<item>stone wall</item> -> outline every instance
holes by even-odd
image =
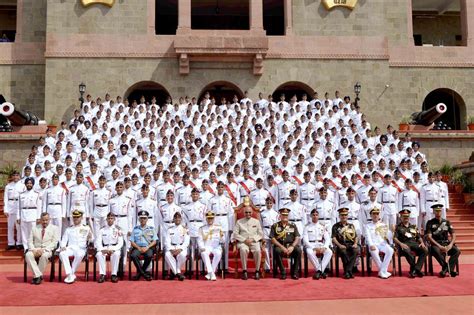
[[[45,108],[44,104],[45,98],[45,65],[0,65],[0,94],[3,94],[6,99],[16,104],[21,109],[30,111],[39,117],[44,119]]]
[[[405,42],[407,39],[407,18],[408,2],[405,0],[396,0],[392,1],[380,0],[359,0],[356,8],[352,11],[342,7],[336,7],[329,11],[324,6],[321,1],[293,0],[293,31],[295,35],[336,36],[386,36],[391,42]],[[343,47],[334,47],[334,49],[346,49]]]
[[[47,17],[48,21],[48,25],[47,29],[48,33],[65,34],[143,34],[147,33],[147,0],[123,1],[116,1],[112,8],[101,5],[95,5],[85,8],[82,6],[81,1],[75,0],[50,0],[48,3]],[[123,44],[128,45],[125,41]]]
[[[24,42],[43,42],[46,40],[47,2],[60,2],[57,0],[52,1],[42,0],[23,0],[22,17],[22,21],[21,40]]]
[[[0,139],[0,169],[8,165],[13,165],[19,169],[20,169],[24,166],[33,145],[37,145],[40,135],[31,136],[29,135],[15,136],[16,139],[12,140],[10,139],[4,140],[5,136],[12,137],[12,135],[1,134]]]

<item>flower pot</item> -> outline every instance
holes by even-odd
[[[474,204],[474,193],[464,193],[463,195],[465,204],[470,205],[470,204]]]
[[[459,194],[463,192],[464,188],[464,185],[462,184],[454,184],[454,188],[455,192]]]
[[[409,124],[404,123],[400,123],[399,126],[399,131],[408,131],[409,129]]]
[[[443,174],[442,177],[442,181],[446,183],[450,183],[449,182],[451,178],[451,177],[452,176]]]
[[[47,127],[52,130],[53,134],[56,134],[57,130],[57,126],[55,125],[48,125]]]
[[[468,123],[468,130],[474,131],[474,123],[470,123],[469,125]]]

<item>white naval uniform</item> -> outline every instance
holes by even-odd
[[[275,210],[273,208],[269,209],[266,207],[260,212],[260,216],[263,233],[263,240],[265,240],[266,249],[265,270],[270,270],[270,266],[271,262],[270,256],[272,252],[272,246],[270,238],[270,233],[272,225],[279,221],[279,213]]]
[[[234,222],[234,211],[232,206],[232,202],[229,198],[224,195],[217,195],[210,199],[208,206],[207,204],[208,211],[214,212],[215,216],[215,224],[219,225],[224,233],[225,245],[225,253],[229,253],[229,245],[230,237],[229,232],[233,230]],[[228,268],[228,260],[225,256],[225,268]]]
[[[316,197],[316,186],[310,183],[303,183],[299,188],[299,200],[301,204],[302,204],[308,209],[312,208],[314,205]]]
[[[289,213],[288,217],[289,221],[293,223],[297,226],[299,234],[300,235],[302,235],[304,230],[304,226],[306,226],[307,222],[307,213],[308,211],[306,207],[297,201],[293,202],[292,203],[291,199],[287,205],[287,208],[291,210]]]
[[[74,225],[67,228],[64,233],[60,243],[60,247],[66,249],[61,251],[59,255],[64,267],[64,271],[66,275],[74,275],[83,258],[86,254],[88,240],[92,240],[92,232],[89,226],[81,224],[76,226]],[[69,259],[70,255],[74,257],[72,266]]]
[[[43,196],[43,211],[48,213],[51,219],[51,224],[57,226],[60,234],[62,229],[62,219],[66,216],[67,200],[66,190],[59,184],[55,186],[52,186],[46,190]],[[58,236],[60,239],[60,235]]]
[[[175,188],[173,184],[169,183],[170,182],[164,183],[163,182],[157,186],[156,189],[156,195],[155,197],[157,201],[159,208],[167,203],[166,198],[166,193],[170,190],[174,192]]]
[[[194,261],[194,256],[195,252],[194,250],[197,246],[197,241],[199,229],[205,222],[205,213],[207,212],[207,208],[205,204],[204,204],[199,201],[195,201],[197,202],[193,202],[182,209],[184,222],[187,228],[190,237],[191,249],[192,247],[191,253],[192,261]],[[193,267],[191,263],[191,270]]]
[[[277,187],[277,192],[276,205],[278,210],[287,206],[291,201],[290,195],[290,191],[297,188],[295,184],[294,184],[289,181],[286,182],[282,181]]]
[[[117,195],[110,200],[110,212],[116,215],[116,225],[121,229],[122,233],[127,234],[126,243],[126,247],[128,251],[130,244],[128,233],[132,233],[133,225],[133,212],[132,203],[131,199],[123,194]],[[124,266],[126,265],[125,258],[124,260]]]
[[[391,185],[385,185],[378,190],[377,200],[382,206],[381,213],[383,222],[391,226],[395,226],[397,222],[397,215],[399,210],[397,209],[398,197],[398,189]]]
[[[254,180],[250,179],[245,180],[244,178],[238,185],[240,189],[240,198],[243,198],[250,195],[251,192],[256,189],[256,185]],[[245,184],[245,188],[244,186]]]
[[[269,192],[264,188],[262,187],[261,189],[257,189],[253,190],[250,194],[250,198],[254,206],[255,206],[260,209],[264,209],[266,202],[267,197],[273,198]]]
[[[303,234],[303,242],[308,258],[313,265],[316,271],[324,272],[330,261],[332,256],[332,250],[330,249],[331,239],[329,231],[326,225],[322,224],[319,222],[315,223],[311,222],[307,225],[306,224]],[[324,248],[324,252],[321,263],[315,253],[314,249],[319,249]]]
[[[337,219],[336,212],[335,204],[330,200],[327,198],[325,199],[320,199],[314,204],[314,208],[317,209],[319,216],[319,223],[325,225],[326,227],[329,231],[331,230],[333,225],[335,224]],[[309,215],[307,218],[310,223],[310,216]]]
[[[42,202],[40,196],[40,194],[32,189],[32,190],[22,192],[19,196],[19,217],[21,228],[22,243],[25,250],[28,248],[28,240],[33,228],[36,224],[36,222],[40,217],[42,210]]]
[[[423,185],[420,193],[420,207],[422,214],[425,214],[423,225],[423,229],[425,227],[427,222],[434,217],[433,212],[432,205],[439,203],[441,196],[441,192],[439,186],[435,183],[432,184],[428,183]]]
[[[8,224],[8,246],[13,246],[22,244],[21,235],[20,225],[17,221],[19,217],[19,199],[20,193],[24,192],[26,189],[25,185],[20,181],[16,182],[12,182],[6,185],[4,193],[4,213],[8,215],[7,226]],[[14,233],[15,227],[17,232],[16,241],[15,240]]]
[[[191,193],[193,189],[194,188],[190,185],[186,185],[188,186],[182,186],[178,189],[177,189],[175,197],[175,201],[178,206],[182,208],[192,202]]]
[[[198,240],[198,246],[201,252],[201,256],[206,267],[208,274],[215,274],[216,271],[222,256],[222,248],[221,244],[223,244],[225,240],[225,232],[220,225],[213,223],[215,224],[210,225],[206,224],[199,229]],[[213,254],[213,260],[211,265],[210,255]]]
[[[86,222],[86,218],[90,218],[89,203],[89,188],[83,183],[79,185],[73,185],[69,190],[69,195],[67,211],[67,216],[72,219],[72,212],[77,210],[83,213],[82,222],[84,225]]]
[[[99,267],[99,275],[106,275],[106,258],[108,254],[103,254],[101,250],[109,250],[113,252],[110,256],[111,268],[111,275],[117,275],[119,264],[121,252],[124,242],[123,238],[123,234],[119,227],[114,224],[111,226],[107,225],[102,227],[97,234],[97,237],[95,242],[95,246],[97,250],[96,256]]]
[[[172,270],[173,274],[181,274],[181,270],[183,265],[186,261],[187,254],[190,241],[190,237],[187,230],[184,226],[180,225],[174,225],[167,230],[165,240],[165,258],[167,265]],[[172,256],[171,250],[177,250],[181,248],[181,252],[176,256]]]
[[[359,218],[359,220],[363,227],[364,232],[365,231],[365,227],[368,223],[372,222],[372,219],[370,215],[370,211],[375,208],[381,210],[382,205],[378,202],[376,200],[372,202],[369,198],[368,200],[367,200],[360,205]]]
[[[392,258],[394,251],[388,242],[392,242],[392,234],[387,224],[379,221],[378,223],[371,222],[367,224],[365,231],[366,243],[369,247],[369,250],[373,259],[377,266],[379,271],[379,276],[387,276],[388,271],[388,267]],[[379,252],[384,252],[384,257],[383,261],[380,260]],[[370,250],[371,245],[375,247],[375,250]]]
[[[438,182],[434,182],[439,186],[440,190],[440,196],[439,203],[443,205],[442,212],[442,218],[445,219],[446,219],[446,210],[450,208],[449,199],[449,194],[448,187],[446,183],[442,181],[436,181]]]
[[[167,203],[160,207],[158,214],[159,216],[159,230],[160,240],[162,248],[164,247],[165,243],[165,239],[166,231],[175,224],[173,222],[174,215],[177,211],[178,212],[182,215],[182,209],[173,202],[172,204]]]
[[[110,202],[112,194],[108,189],[99,187],[90,193],[90,209],[92,213],[93,223],[93,229],[94,235],[98,235],[101,228],[107,225],[106,220],[107,215],[110,211]]]
[[[402,210],[406,209],[410,210],[410,224],[415,224],[419,229],[419,222],[418,218],[420,213],[420,205],[418,193],[410,189],[402,191],[398,195],[398,204],[397,209]]]

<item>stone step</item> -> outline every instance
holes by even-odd
[[[471,241],[474,245],[474,232],[468,233],[463,233],[456,231],[456,242],[459,241]]]

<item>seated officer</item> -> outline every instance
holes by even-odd
[[[404,209],[399,212],[401,216],[401,222],[397,225],[395,230],[394,241],[401,249],[399,254],[406,258],[410,266],[410,270],[409,277],[413,278],[417,275],[423,277],[423,273],[421,270],[427,254],[427,249],[419,232],[416,225],[410,224],[410,210]],[[418,260],[415,264],[415,256],[418,255]],[[415,255],[411,253],[414,251]]]
[[[175,275],[181,282],[186,278],[181,273],[181,269],[186,261],[186,257],[188,252],[188,248],[190,241],[190,237],[188,231],[185,227],[181,225],[182,218],[181,213],[177,212],[173,215],[174,226],[170,227],[165,234],[166,235],[165,246],[165,258],[167,265],[171,268],[172,272],[170,276],[170,280],[174,279]]]
[[[156,244],[157,240],[155,229],[151,226],[147,225],[147,222],[149,214],[147,211],[143,210],[138,213],[139,221],[139,225],[135,226],[132,232],[130,240],[132,249],[130,256],[137,270],[137,275],[133,277],[133,280],[138,281],[142,276],[148,281],[152,280],[151,274],[146,271],[151,262]],[[143,256],[143,266],[140,262],[140,256]]]
[[[198,245],[201,255],[201,256],[206,268],[207,274],[205,277],[207,280],[216,281],[217,279],[215,273],[216,271],[222,256],[222,244],[224,244],[225,238],[225,234],[222,228],[222,226],[214,223],[215,213],[211,211],[208,211],[205,216],[206,218],[206,224],[199,228],[198,241]],[[214,255],[213,256],[212,265],[211,263],[210,254]]]
[[[96,256],[99,267],[99,272],[100,276],[98,282],[102,284],[105,280],[106,270],[106,257],[109,256],[111,263],[111,280],[113,283],[117,283],[118,279],[117,275],[122,247],[124,243],[123,238],[123,234],[119,227],[115,225],[115,214],[111,213],[107,213],[106,226],[101,228],[97,236],[95,246],[97,250]]]
[[[282,208],[279,210],[280,214],[280,221],[274,224],[271,229],[270,234],[271,241],[273,245],[273,255],[280,270],[280,279],[285,280],[286,278],[286,271],[283,264],[283,258],[284,256],[293,258],[290,268],[291,278],[298,281],[298,273],[301,257],[301,250],[299,244],[301,238],[296,225],[288,221],[288,217],[290,210],[286,208]]]
[[[331,260],[332,254],[332,250],[330,249],[331,239],[327,226],[319,222],[319,213],[316,208],[311,211],[311,221],[304,229],[303,242],[306,249],[307,256],[315,268],[316,272],[313,276],[313,279],[319,280],[321,277],[325,279],[327,276],[325,270]],[[317,255],[321,255],[322,259],[321,264]]]
[[[359,241],[359,237],[357,234],[355,226],[351,223],[348,222],[348,216],[349,212],[348,208],[343,207],[338,210],[340,219],[340,222],[333,225],[332,230],[332,236],[333,242],[337,247],[338,254],[340,255],[343,263],[344,273],[344,278],[347,279],[354,278],[353,273],[356,261],[357,256],[360,251],[358,245]]]
[[[63,264],[65,273],[67,276],[64,281],[66,284],[73,284],[76,278],[75,273],[82,260],[86,253],[88,241],[91,241],[93,237],[92,231],[88,225],[82,224],[83,214],[80,210],[74,210],[72,213],[73,225],[66,229],[60,243],[60,258]],[[75,257],[71,266],[69,258],[71,256]]]
[[[451,224],[448,220],[442,218],[443,204],[436,204],[432,206],[435,217],[427,222],[426,231],[427,237],[431,244],[431,248],[430,249],[432,254],[442,267],[440,274],[441,277],[445,277],[448,271],[451,277],[455,277],[459,274],[454,269],[458,261],[458,258],[460,254],[460,250],[455,246],[456,234]],[[449,263],[446,263],[444,255],[450,256]],[[449,235],[451,235],[451,240],[449,240]]]
[[[370,253],[379,270],[378,276],[383,279],[387,279],[392,275],[388,270],[394,251],[390,244],[392,241],[392,233],[389,229],[388,225],[380,220],[380,211],[378,208],[374,208],[370,211],[371,221],[366,226],[366,244],[368,245]],[[379,253],[380,252],[384,253],[384,258],[382,262]]]

